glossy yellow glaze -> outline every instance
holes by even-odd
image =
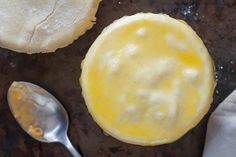
[[[204,45],[200,39],[188,25],[164,15],[146,14],[139,14],[132,16],[123,18],[115,22],[104,30],[89,50],[82,67],[82,72],[81,81],[84,97],[89,110],[96,122],[107,132],[111,135],[125,142],[142,145],[156,145],[171,142],[179,138],[190,129],[197,124],[209,109],[215,83],[213,75],[213,65],[209,55]]]

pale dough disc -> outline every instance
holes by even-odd
[[[10,49],[19,52],[24,52],[29,54],[43,52],[54,52],[57,48],[62,48],[70,44],[76,39],[83,34],[92,27],[96,19],[95,16],[100,0],[23,0],[0,0],[0,22],[1,20],[0,29],[0,47]]]
[[[199,123],[210,107],[215,86],[214,71],[214,66],[210,56],[205,46],[202,41],[189,25],[182,21],[175,19],[163,14],[140,13],[135,15],[124,17],[116,21],[106,28],[93,44],[89,50],[82,65],[81,85],[84,98],[89,111],[94,119],[105,132],[122,141],[133,144],[144,145],[158,145],[172,142],[178,139],[188,131]]]

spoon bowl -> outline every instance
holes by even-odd
[[[69,123],[68,115],[61,103],[51,94],[42,88],[34,84],[26,82],[13,82],[8,91],[7,97],[11,112],[12,112],[15,118],[24,131],[25,131],[36,140],[47,143],[56,142],[62,143],[70,152],[74,157],[82,157],[75,149],[72,145],[68,138],[67,134]]]

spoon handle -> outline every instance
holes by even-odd
[[[71,154],[73,157],[82,157],[76,150],[71,143],[67,135],[64,140],[62,141],[64,142],[61,142],[67,149]]]

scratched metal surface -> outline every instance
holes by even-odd
[[[203,150],[207,121],[210,114],[219,103],[231,92],[236,88],[236,0],[140,0],[103,0],[97,14],[97,24],[83,36],[67,47],[59,50],[51,54],[43,54],[29,55],[21,54],[0,48],[0,157],[7,157],[70,157],[68,153],[60,144],[46,144],[35,141],[22,131],[13,118],[8,107],[6,99],[6,91],[13,80],[20,80],[32,82],[42,86],[55,95],[64,105],[69,114],[71,122],[69,133],[70,138],[75,146],[80,149],[85,157],[191,157],[200,157]],[[109,25],[112,21],[125,15],[131,15],[138,12],[166,13],[174,17],[186,20],[202,38],[214,60],[216,68],[218,83],[214,98],[214,102],[210,111],[201,122],[198,126],[193,129],[183,137],[174,143],[155,147],[142,147],[123,143],[103,134],[101,129],[94,122],[88,112],[81,94],[81,88],[78,80],[81,72],[80,65],[88,49],[105,26]]]

